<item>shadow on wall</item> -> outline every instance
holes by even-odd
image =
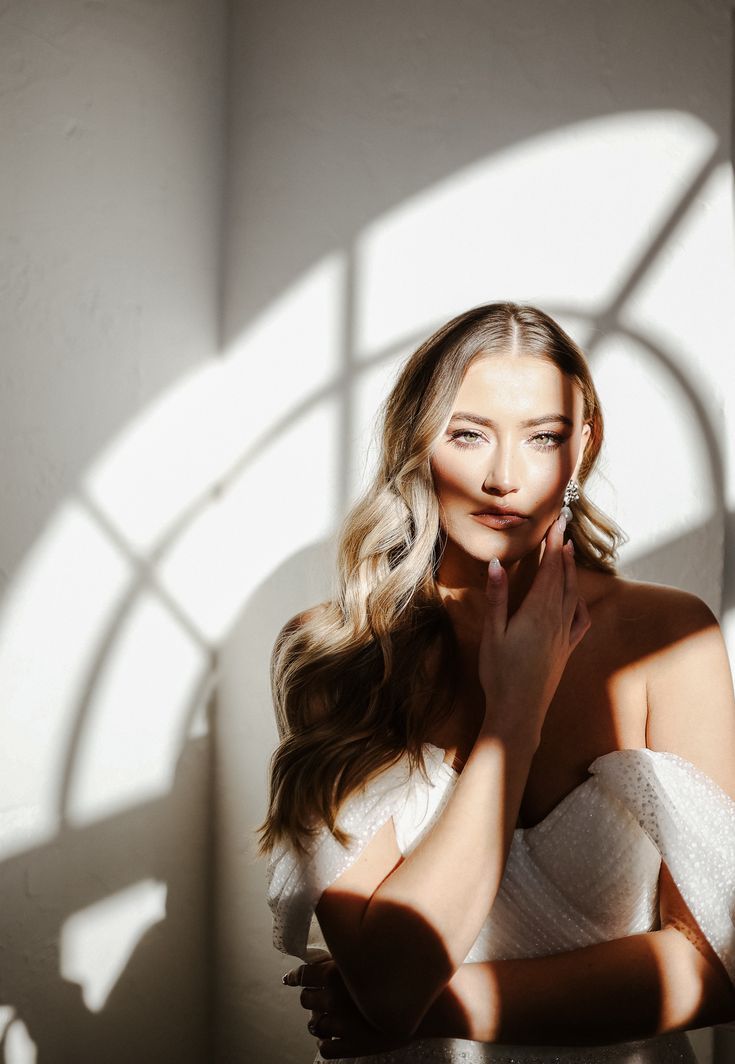
[[[353,383],[427,335],[437,320],[365,357],[358,357],[355,246],[363,228],[457,170],[538,133],[607,114],[660,107],[690,112],[716,130],[720,124],[716,76],[700,82],[696,100],[681,73],[695,56],[709,57],[718,10],[696,17],[683,2],[667,9],[671,29],[662,33],[661,14],[634,4],[566,4],[563,15],[538,1],[522,22],[508,1],[483,8],[467,2],[464,20],[438,3],[418,5],[398,23],[394,5],[322,4],[318,15],[299,4],[235,5],[232,64],[235,70],[230,200],[233,229],[227,258],[222,347],[224,353],[296,278],[335,247],[347,253],[347,287],[341,312],[340,369],[323,390],[306,395],[296,413],[301,418],[327,394],[340,408],[337,521],[348,501],[353,456]],[[132,602],[157,588],[152,570],[168,548],[195,526],[267,448],[268,439],[296,417],[290,409],[209,484],[139,564],[133,556],[129,601],[109,624],[79,686],[58,800],[59,832],[48,844],[18,851],[0,865],[3,887],[3,1004],[13,1008],[2,1044],[8,1064],[21,1064],[12,1029],[21,1020],[37,1047],[37,1062],[205,1061],[214,1020],[224,1029],[216,1059],[229,1062],[256,1048],[260,1061],[296,1061],[312,1048],[301,1012],[278,980],[285,963],[269,945],[262,867],[252,863],[247,834],[264,812],[266,754],[276,741],[265,668],[275,634],[287,616],[324,596],[333,543],[325,537],[273,569],[214,648],[203,641],[204,668],[179,714],[178,735],[187,737],[189,720],[216,681],[222,698],[210,700],[210,733],[183,742],[171,793],[81,828],[66,824],[65,805],[94,695]],[[626,575],[680,585],[695,544],[720,542],[725,504],[722,456],[704,396],[676,357],[625,318],[629,299],[672,237],[725,152],[720,142],[661,220],[613,296],[594,308],[544,299],[544,310],[586,323],[593,371],[596,351],[612,336],[634,343],[669,376],[687,403],[703,445],[715,504],[708,524],[636,558]],[[62,978],[61,927],[74,913],[146,879],[166,885],[166,909],[138,941],[99,1011],[91,1011],[78,984]],[[171,1002],[201,1013],[200,1044],[183,1041]],[[191,843],[211,833],[201,890],[191,890],[192,868],[202,855]],[[215,795],[210,761],[215,735],[221,779]],[[216,851],[217,880],[228,887],[216,894],[212,857],[223,816],[225,828]],[[175,623],[187,612],[163,597]],[[82,494],[79,501],[93,522],[100,517]],[[216,928],[218,943],[215,971],[210,938]],[[727,542],[733,542],[733,515],[727,514]],[[675,17],[694,19],[686,35]],[[722,610],[735,604],[728,584]],[[635,35],[641,50],[629,49],[627,34]],[[281,1017],[276,1046],[273,1019]]]
[[[367,227],[470,165],[548,132],[621,114],[633,115],[659,109],[694,116],[726,138],[730,119],[730,11],[716,0],[697,9],[682,0],[662,6],[621,2],[547,4],[531,0],[521,14],[513,0],[482,4],[464,0],[449,15],[441,0],[410,0],[399,9],[384,0],[360,8],[329,0],[309,9],[291,0],[266,5],[234,4],[231,46],[229,228],[223,314],[223,349],[237,339],[260,312],[333,248],[349,249]],[[492,242],[501,213],[522,217],[529,204],[514,201],[490,204],[475,223],[486,235],[489,256],[499,251]],[[604,190],[590,189],[586,200],[575,205],[580,226],[591,227],[611,207]],[[570,228],[564,256],[579,245],[580,236]],[[626,182],[624,172],[610,172],[610,189]],[[534,183],[541,196],[546,175],[542,170]],[[457,232],[458,252],[469,234]],[[726,139],[718,155],[727,161]],[[535,249],[544,252],[542,233]]]
[[[208,954],[207,929],[202,918],[208,906],[206,877],[199,897],[190,887],[193,860],[191,838],[202,836],[211,813],[199,798],[208,791],[209,739],[191,739],[181,753],[173,788],[167,796],[81,828],[67,826],[50,843],[5,860],[0,868],[3,884],[2,942],[3,946],[3,1003],[15,1006],[0,1040],[7,1064],[102,1061],[117,1064],[152,1061],[204,1061],[209,1059],[210,1035],[207,1024],[208,972],[201,968],[201,957]],[[164,885],[165,905],[141,929],[143,904],[138,903],[138,919],[123,926],[123,962],[102,1008],[91,1009],[82,985],[60,975],[64,966],[62,926],[72,916],[150,880]],[[181,1023],[181,1009],[188,1007],[199,1022]],[[120,952],[120,929],[109,944],[116,957]],[[101,945],[99,968],[110,964]],[[35,1046],[35,1055],[25,1041],[27,1036]],[[21,1023],[28,1035],[18,1031]]]

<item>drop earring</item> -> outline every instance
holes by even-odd
[[[579,500],[580,496],[580,490],[577,481],[571,477],[566,487],[564,494],[564,504],[561,510],[561,514],[565,517],[567,523],[573,519],[573,512],[571,508],[571,503]]]

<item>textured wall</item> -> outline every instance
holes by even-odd
[[[198,3],[193,0],[10,0],[0,9],[0,131],[4,148],[0,208],[2,355],[0,359],[0,656],[0,872],[3,901],[0,1027],[7,1062],[203,1060],[211,1018],[216,1020],[217,1060],[302,1061],[313,1052],[300,1009],[278,980],[287,962],[272,951],[262,866],[252,859],[252,830],[264,812],[265,765],[275,739],[267,680],[267,656],[282,620],[329,593],[333,532],[365,475],[372,417],[400,358],[440,321],[473,302],[505,296],[538,302],[560,317],[590,350],[608,414],[609,443],[598,497],[632,535],[623,561],[628,574],[688,587],[731,616],[732,397],[724,383],[731,344],[730,24],[725,0],[458,2],[236,2]],[[217,787],[209,763],[211,728],[216,727]]]
[[[11,0],[0,5],[0,276],[2,351],[0,358],[0,725],[0,892],[1,896],[0,1035],[7,1064],[207,1060],[209,995],[208,944],[210,869],[208,859],[209,742],[202,716],[190,727],[191,703],[210,665],[173,608],[153,587],[147,546],[132,542],[127,521],[93,497],[109,481],[105,455],[119,454],[132,424],[175,380],[217,352],[218,249],[222,159],[224,3],[195,0]],[[125,484],[128,518],[141,508],[140,486],[153,449]]]
[[[226,354],[250,367],[257,418],[241,488],[253,504],[240,538],[250,560],[245,606],[223,649],[219,707],[220,1057],[229,1064],[248,1052],[262,1061],[306,1061],[312,1049],[297,1002],[277,981],[285,962],[272,952],[262,867],[253,861],[247,833],[263,814],[266,760],[275,740],[268,690],[267,658],[278,627],[289,615],[329,594],[331,536],[364,477],[372,416],[400,359],[439,322],[472,303],[505,296],[538,303],[557,315],[589,349],[608,416],[608,448],[595,492],[632,537],[623,558],[627,575],[689,587],[720,611],[728,497],[728,406],[722,392],[733,337],[730,148],[731,67],[729,6],[722,0],[514,2],[319,2],[278,1],[235,5],[225,324]],[[709,1039],[696,1036],[704,1060]]]

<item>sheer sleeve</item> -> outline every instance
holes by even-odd
[[[623,749],[598,757],[589,767],[605,789],[628,809],[658,849],[679,891],[704,935],[721,960],[731,980],[735,985],[735,802],[714,780],[693,764],[677,754],[646,749]]]
[[[307,843],[307,852],[299,855],[289,843],[280,844],[272,853],[267,867],[267,899],[273,914],[273,943],[281,952],[307,960],[316,960],[325,953],[311,934],[314,911],[322,892],[351,866],[371,839],[388,820],[401,811],[408,799],[412,782],[406,757],[396,764],[385,770],[345,802],[338,816],[338,825],[352,837],[346,846],[342,846],[325,826]]]

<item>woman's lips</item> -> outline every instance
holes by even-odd
[[[484,513],[482,514],[472,514],[471,516],[487,527],[499,530],[514,527],[523,523],[528,518],[517,515],[504,515],[493,513]]]

